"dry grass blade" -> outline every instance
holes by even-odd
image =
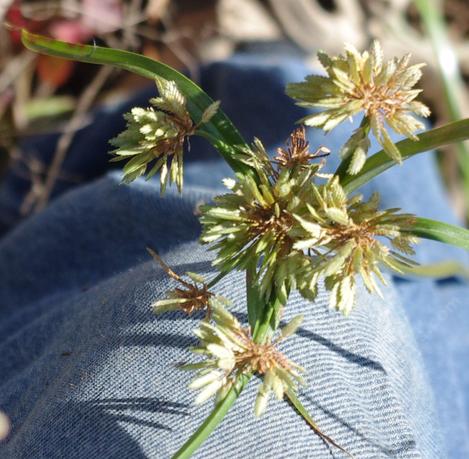
[[[57,179],[60,174],[62,165],[65,159],[68,150],[72,142],[76,132],[82,124],[83,119],[86,113],[91,107],[98,94],[113,70],[112,67],[101,67],[93,80],[81,95],[78,101],[76,109],[72,117],[65,127],[64,131],[60,137],[54,154],[52,162],[47,175],[42,193],[38,196],[37,201],[34,207],[34,211],[38,212],[45,208],[52,192]]]
[[[433,48],[440,81],[442,85],[445,105],[444,110],[450,121],[455,121],[469,115],[469,100],[466,96],[466,88],[456,53],[453,44],[449,39],[447,27],[444,20],[442,8],[440,3],[426,0],[413,0],[419,12],[424,26]],[[466,220],[469,220],[468,206],[469,202],[469,143],[460,142],[456,146],[457,160],[460,177],[452,177],[452,182],[461,182],[465,202],[462,207],[457,209],[461,217],[465,212]]]
[[[32,62],[36,59],[36,55],[28,51],[23,51],[23,52],[10,60],[0,75],[0,93],[4,92]]]

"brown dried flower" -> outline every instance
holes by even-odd
[[[297,166],[308,166],[311,160],[327,156],[331,151],[325,147],[319,147],[313,154],[309,150],[309,143],[306,139],[305,130],[305,126],[300,126],[291,133],[287,144],[287,148],[277,148],[277,156],[275,157],[273,162],[284,168],[293,168]]]
[[[214,295],[209,290],[207,285],[203,277],[197,274],[190,272],[185,273],[194,283],[187,282],[170,268],[154,250],[147,248],[148,252],[160,265],[167,275],[177,281],[183,288],[178,287],[172,290],[168,294],[168,298],[157,301],[152,305],[154,312],[158,314],[175,310],[180,310],[188,314],[191,314],[196,311],[206,310],[210,314],[209,300]]]

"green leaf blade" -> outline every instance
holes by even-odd
[[[27,48],[35,52],[71,60],[100,65],[109,65],[132,72],[146,78],[153,79],[158,75],[165,79],[175,81],[179,89],[187,97],[187,108],[194,122],[201,120],[204,113],[214,102],[199,86],[181,73],[162,63],[142,55],[123,50],[101,47],[93,45],[73,44],[34,34],[22,29],[21,34],[22,43]],[[228,117],[221,110],[217,110],[213,117],[202,129],[208,133],[206,137],[221,154],[235,172],[251,173],[251,169],[245,164],[236,159],[236,147],[247,147],[246,143],[239,132]]]
[[[469,250],[469,230],[458,226],[430,219],[418,217],[415,223],[409,231],[412,234],[419,237],[445,243],[468,250]]]
[[[407,160],[417,154],[432,150],[441,146],[469,139],[469,119],[464,119],[459,121],[453,122],[440,127],[429,130],[420,134],[417,141],[406,139],[399,142],[396,145],[400,152],[403,160]],[[388,169],[397,164],[382,150],[367,159],[361,171],[356,175],[351,175],[347,173],[348,162],[343,161],[335,173],[339,178],[341,184],[347,193],[354,191]]]

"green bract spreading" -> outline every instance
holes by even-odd
[[[365,118],[360,127],[344,146],[341,152],[344,157],[350,156],[351,160],[349,173],[357,173],[363,166],[369,146],[368,135],[370,128],[388,155],[397,162],[401,162],[401,156],[386,130],[385,124],[389,125],[393,130],[410,138],[416,140],[415,132],[425,127],[413,115],[428,117],[431,111],[422,103],[414,100],[421,91],[413,88],[421,77],[421,68],[424,64],[409,65],[410,55],[384,62],[380,44],[375,40],[370,51],[360,53],[351,45],[346,46],[345,55],[331,57],[323,52],[318,52],[318,57],[328,76],[309,75],[305,82],[288,84],[286,93],[296,100],[299,106],[320,108],[325,110],[308,116],[301,120],[305,125],[321,128],[328,132],[348,118],[363,111]]]

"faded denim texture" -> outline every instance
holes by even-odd
[[[136,103],[131,102],[117,111],[99,111],[94,124],[80,131],[68,157],[65,170],[91,181],[70,191],[71,184],[60,183],[54,203],[42,213],[18,224],[18,207],[28,184],[11,174],[0,188],[0,212],[4,234],[0,242],[0,406],[11,418],[14,430],[8,442],[0,445],[0,458],[169,458],[207,416],[212,404],[193,407],[194,393],[186,389],[192,375],[175,368],[175,363],[192,358],[186,348],[197,342],[192,334],[197,318],[174,313],[154,318],[149,305],[174,285],[146,254],[145,246],[154,247],[177,272],[194,271],[213,276],[210,261],[213,255],[197,244],[200,228],[193,209],[220,189],[220,179],[231,172],[203,142],[195,139],[186,161],[186,185],[182,198],[172,190],[160,199],[158,181],[138,181],[129,186],[120,185],[117,172],[91,182],[107,168],[107,140],[124,127],[118,111]],[[308,385],[301,392],[301,397],[323,431],[359,458],[469,458],[469,391],[468,286],[454,278],[443,281],[391,278],[382,301],[360,289],[358,306],[348,319],[327,309],[327,294],[323,291],[314,305],[294,295],[286,308],[285,320],[302,311],[307,319],[298,333],[281,347],[289,357],[306,368]],[[259,136],[271,150],[285,141],[295,121],[305,114],[282,93],[285,82],[301,80],[309,70],[297,59],[241,55],[229,61],[208,66],[202,72],[202,84],[213,97],[223,101],[223,107],[248,139]],[[265,416],[258,421],[252,413],[257,381],[253,380],[226,419],[195,456],[199,458],[316,458],[345,457],[320,440],[285,402],[271,401]],[[454,222],[431,155],[422,155],[390,170],[363,191],[380,190],[386,207],[398,206],[423,216]],[[231,273],[216,289],[234,301],[233,309],[241,320],[246,321],[244,283],[241,273]],[[455,258],[469,264],[468,256],[459,250],[423,240],[418,249],[418,260],[428,262]],[[309,129],[312,147],[324,143],[334,152],[330,163],[338,161],[335,153],[349,131],[349,126],[338,128],[327,136]],[[31,140],[26,148],[38,150],[45,159],[52,154],[54,136]],[[135,98],[142,105],[154,88]]]

